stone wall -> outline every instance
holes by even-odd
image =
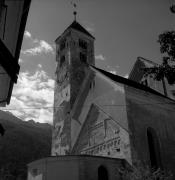
[[[130,136],[133,161],[141,160],[147,164],[151,165],[150,159],[150,148],[148,140],[148,128],[152,128],[157,136],[158,147],[155,147],[157,154],[160,150],[160,159],[158,160],[161,167],[167,170],[172,170],[170,171],[175,172],[174,168],[175,166],[175,130],[174,132],[175,126],[175,102],[165,97],[161,96],[131,87],[127,86],[125,87],[126,95],[127,109],[129,128],[131,132]]]
[[[54,94],[54,108],[53,125],[52,148],[52,155],[61,155],[70,154],[72,144],[71,137],[71,115],[74,108],[74,104],[79,94],[84,82],[86,80],[89,73],[89,69],[85,63],[81,62],[79,54],[82,51],[87,54],[87,63],[94,64],[94,50],[93,39],[88,37],[82,33],[71,29],[67,29],[63,34],[56,42],[56,60],[57,64],[56,71],[55,87]],[[88,46],[86,50],[82,50],[79,46],[79,38],[80,38],[86,41]],[[64,48],[60,48],[62,43],[64,43]],[[61,60],[64,55],[63,61]]]

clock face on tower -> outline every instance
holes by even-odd
[[[64,64],[59,70],[57,76],[57,81],[60,85],[61,84],[66,80],[68,79],[68,69],[66,64]]]

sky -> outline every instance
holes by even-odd
[[[32,0],[25,31],[19,60],[20,64],[20,73],[18,78],[18,82],[14,87],[10,104],[5,108],[12,113],[23,120],[28,120],[32,119],[38,122],[43,122],[52,123],[53,119],[53,113],[52,109],[53,105],[55,68],[55,39],[71,24],[74,19],[73,13],[74,9],[71,2],[77,3],[77,21],[89,31],[95,38],[95,52],[96,66],[110,72],[127,78],[138,56],[143,57],[158,63],[161,63],[161,56],[158,42],[157,44],[158,35],[167,30],[171,30],[175,29],[175,15],[170,12],[169,8],[172,4],[173,0],[101,0]]]

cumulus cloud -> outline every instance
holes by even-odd
[[[113,70],[109,71],[109,72],[115,75],[117,74],[117,71]]]
[[[54,47],[44,40],[40,40],[32,37],[31,33],[29,31],[25,31],[24,35],[26,38],[31,40],[32,42],[32,46],[34,47],[24,50],[20,51],[22,52],[22,54],[35,56],[36,55],[45,53],[46,54],[50,53],[54,54]]]
[[[19,59],[19,63],[22,63],[23,61],[20,57]]]
[[[35,43],[38,43],[36,44],[38,45],[33,48],[27,49],[21,52],[26,55],[33,55],[33,56],[44,53],[46,54],[49,53],[54,53],[53,47],[48,43],[46,41],[42,40],[36,41],[35,39]]]
[[[128,79],[129,75],[127,73],[126,75],[125,73],[124,78]]]
[[[27,38],[31,38],[32,36],[30,32],[29,31],[25,31],[24,33],[24,37]]]
[[[94,28],[90,27],[87,26],[86,29],[88,32],[92,32],[92,33],[96,30]]]
[[[105,61],[105,57],[101,54],[97,55],[95,55],[95,59],[98,60]]]
[[[96,32],[95,31],[95,27],[94,23],[92,23],[88,21],[84,21],[83,24],[86,30],[92,33]]]
[[[38,64],[38,68],[42,68],[42,65],[40,64]]]
[[[38,122],[45,122],[52,123],[53,115],[53,108],[54,86],[54,80],[49,77],[46,72],[40,68],[39,67],[34,74],[32,74],[28,72],[21,72],[19,75],[18,82],[14,87],[12,96],[10,104],[6,109],[11,112],[15,115],[24,120],[27,120],[32,119]]]
[[[119,65],[115,65],[111,66],[112,65],[107,65],[106,71],[107,71],[115,75],[117,75],[118,74],[119,76],[119,72],[117,70],[119,67]]]

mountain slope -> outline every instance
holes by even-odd
[[[31,120],[26,122],[21,120],[10,113],[6,112],[0,111],[0,122],[6,130],[4,136],[0,136],[0,179],[6,179],[10,180],[21,179],[25,179],[27,172],[27,164],[33,161],[50,155],[51,145],[51,125],[44,123],[36,123]]]

